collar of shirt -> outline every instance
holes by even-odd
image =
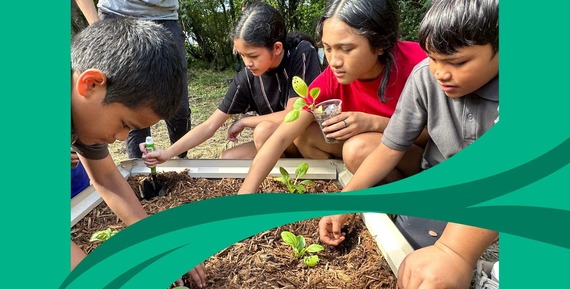
[[[498,79],[499,77],[498,75],[495,77],[483,86],[474,92],[476,94],[482,98],[492,101],[499,101],[499,94],[498,87],[499,83]]]

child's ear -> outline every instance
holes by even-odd
[[[274,43],[273,50],[274,55],[280,55],[282,53],[283,49],[283,43],[279,41],[278,41]]]
[[[77,80],[77,90],[79,94],[84,96],[88,96],[90,92],[98,88],[106,86],[106,77],[104,73],[100,70],[96,69],[88,69],[80,74]]]

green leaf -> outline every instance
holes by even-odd
[[[302,98],[298,98],[294,101],[293,108],[296,110],[302,109],[303,107],[307,105],[306,101]]]
[[[294,247],[295,248],[297,247],[298,243],[296,236],[292,233],[288,231],[283,231],[282,233],[281,231],[281,236],[284,242]]]
[[[108,228],[105,230],[98,231],[94,233],[93,233],[90,239],[90,242],[93,242],[98,241],[103,242],[107,240],[114,235],[119,232],[115,230],[110,229],[112,228]]]
[[[317,265],[319,261],[319,257],[316,255],[310,255],[312,256],[308,256],[304,257],[303,262],[309,267],[313,267]]]
[[[299,258],[301,256],[298,249],[295,247],[291,247],[293,248],[294,256],[295,258]]]
[[[275,177],[274,180],[280,182],[284,184],[287,184],[284,178],[282,177]]]
[[[297,167],[295,173],[296,179],[297,179],[305,175],[307,172],[309,168],[309,167],[308,163],[304,162]]]
[[[323,246],[322,246],[318,244],[312,244],[306,248],[307,252],[314,253],[320,252],[320,251],[324,250]]]
[[[292,183],[287,183],[287,188],[290,193],[294,193],[295,191],[295,185],[291,184]]]
[[[304,236],[300,235],[299,235],[295,238],[297,238],[297,244],[296,248],[297,247],[299,251],[301,251],[305,248],[305,244],[306,245]]]
[[[283,179],[283,183],[287,185],[287,187],[289,187],[291,183],[291,179],[289,174],[287,170],[286,171],[283,167],[279,167],[279,170],[281,174]]]
[[[294,121],[299,118],[300,114],[300,111],[298,110],[293,110],[289,112],[285,115],[284,122],[290,122]]]
[[[316,87],[315,87],[310,90],[310,95],[313,97],[314,101],[315,103],[316,101],[316,100],[320,93],[320,88]]]
[[[296,184],[298,185],[295,185],[295,191],[300,194],[302,194],[306,192],[306,187],[305,189],[304,185],[300,184]]]
[[[314,185],[314,182],[311,180],[304,180],[299,183],[306,186],[307,185]]]
[[[306,97],[308,92],[307,91],[308,89],[306,84],[303,79],[297,76],[294,76],[292,80],[292,85],[294,90],[298,95],[302,97]]]
[[[306,251],[305,247],[304,249],[303,247],[298,254],[295,256],[298,258],[302,257],[305,253]]]

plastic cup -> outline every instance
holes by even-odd
[[[317,104],[313,110],[313,114],[322,131],[323,128],[322,123],[327,120],[335,116],[340,114],[342,110],[341,108],[342,102],[340,99],[330,99]],[[326,143],[338,143],[337,139],[331,138],[326,138],[326,133],[322,132],[324,138]]]

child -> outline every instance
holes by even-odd
[[[260,184],[274,166],[279,158],[291,143],[302,157],[321,159],[336,157],[342,157],[348,169],[353,173],[363,160],[378,144],[381,136],[393,112],[408,75],[414,66],[427,56],[417,43],[397,41],[399,28],[396,0],[375,1],[357,0],[331,1],[317,27],[329,66],[315,80],[309,87],[318,87],[322,90],[316,102],[338,97],[343,101],[341,114],[325,122],[328,136],[341,141],[336,144],[329,144],[325,142],[319,126],[310,112],[302,111],[300,117],[295,121],[281,124],[272,136],[263,144],[255,158],[243,184],[238,193],[243,194],[256,192]],[[412,150],[391,178],[398,179],[418,172],[422,148],[416,146],[416,150]],[[256,145],[258,140],[254,134]]]
[[[175,113],[180,101],[180,96],[183,92],[183,58],[173,41],[170,34],[161,26],[150,21],[128,19],[100,21],[91,25],[75,36],[72,42],[71,57],[72,64],[71,115],[72,148],[76,151],[93,184],[106,203],[125,224],[130,225],[146,217],[147,215],[131,188],[117,168],[110,155],[107,146],[117,140],[125,140],[131,129],[149,127],[163,118],[167,118]],[[205,285],[205,275],[203,266],[199,265],[189,273],[201,288]],[[84,252],[72,241],[72,268],[84,257]]]
[[[224,99],[213,113],[206,121],[194,128],[181,139],[164,151],[159,150],[143,155],[146,164],[152,167],[169,159],[183,151],[196,147],[208,139],[230,118],[231,114],[245,113],[253,110],[259,115],[242,118],[232,124],[227,133],[227,138],[232,141],[237,141],[237,137],[245,127],[255,128],[254,134],[270,135],[284,118],[286,107],[291,107],[296,95],[292,88],[292,76],[298,76],[310,83],[320,72],[320,66],[317,52],[310,37],[300,34],[287,34],[284,20],[277,10],[267,3],[259,2],[254,2],[249,4],[238,21],[233,33],[234,47],[235,51],[240,54],[246,67],[238,73],[231,83]],[[253,142],[248,142],[229,149],[222,153],[221,158],[240,159],[250,159],[254,157],[257,151]],[[266,123],[261,127],[257,127],[261,122]],[[141,150],[146,152],[142,143]]]
[[[178,20],[178,16],[179,0],[173,0],[150,1],[132,0],[125,0],[119,1],[101,0],[97,1],[97,9],[93,0],[75,0],[90,25],[100,20],[131,17],[154,21],[167,29],[172,35],[172,39],[177,46],[179,50],[184,56],[182,64],[184,68],[183,76],[186,80],[181,83],[183,92],[180,96],[180,103],[176,112],[169,118],[165,120],[170,141],[172,143],[176,142],[190,130],[190,111],[188,95],[187,70],[186,52],[185,45],[185,35]],[[125,143],[128,157],[131,158],[141,158],[142,155],[139,149],[139,143],[144,142],[147,136],[151,135],[151,128],[142,128],[130,131]],[[176,155],[180,158],[185,158],[188,152],[184,151]]]
[[[426,125],[430,137],[423,157],[422,168],[427,169],[444,161],[470,144],[492,127],[498,116],[498,0],[438,0],[433,2],[420,26],[419,35],[420,44],[430,57],[416,66],[409,79],[393,116],[377,149],[367,157],[343,191],[350,191],[372,187],[395,166]],[[477,260],[483,252],[498,236],[497,232],[465,225],[401,216],[395,221],[403,234],[417,250],[405,258],[398,272],[398,288],[467,288]],[[323,217],[320,222],[320,237],[325,243],[337,245],[345,239],[339,229],[347,221],[348,215]],[[428,224],[432,226],[439,226],[444,232],[438,232],[439,240],[426,241],[427,229],[417,232],[412,229]]]

